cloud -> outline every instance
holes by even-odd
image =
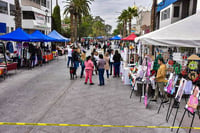
[[[134,0],[94,0],[96,1],[92,2],[91,9],[91,14],[94,16],[101,16],[105,21],[105,23],[110,25],[114,28],[111,30],[114,30],[116,28],[117,24],[117,19],[120,14],[120,13],[123,9],[127,9],[130,5],[131,8],[134,4]],[[135,3],[137,7],[143,7],[150,8],[151,6],[152,0],[135,0]],[[64,8],[63,0],[59,0],[59,4],[61,8],[61,10],[62,16]],[[53,6],[55,6],[55,0],[53,0]]]

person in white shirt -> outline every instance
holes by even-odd
[[[110,59],[110,75],[112,75],[112,73],[114,62],[113,58],[114,54],[114,50],[111,50]]]
[[[72,54],[73,50],[71,45],[68,49],[68,61],[67,65],[69,68],[70,61],[72,65]]]

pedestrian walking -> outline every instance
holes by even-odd
[[[114,54],[114,50],[111,50],[110,59],[110,75],[112,75],[113,71],[114,59],[113,61]]]
[[[106,61],[105,67],[104,67],[106,71],[107,77],[108,80],[109,78],[109,73],[110,65],[109,64],[110,60],[109,53],[107,51],[104,57],[105,62]]]
[[[85,64],[84,62],[85,68],[85,74],[86,74],[85,79],[85,83],[86,85],[89,77],[90,86],[91,85],[95,85],[94,84],[92,81],[92,72],[93,74],[94,65],[91,59],[91,56],[88,56],[86,59]]]
[[[104,51],[104,55],[106,52],[107,46],[105,42],[103,46]]]
[[[82,78],[84,73],[85,66],[84,63],[86,59],[86,52],[84,50],[81,54],[81,74],[80,78]]]
[[[99,74],[99,86],[105,85],[104,80],[104,73],[105,69],[104,68],[106,64],[106,62],[103,58],[103,56],[101,53],[99,56],[99,60],[97,65]]]
[[[72,65],[73,64],[72,59],[72,52],[73,54],[72,46],[70,46],[67,51],[68,51],[68,58],[67,67],[69,67],[70,61]]]
[[[42,55],[42,51],[40,47],[38,45],[37,47],[37,55],[38,61],[38,65],[42,66],[43,59]]]
[[[155,79],[157,83],[156,89],[155,90],[155,94],[153,99],[150,100],[153,101],[157,101],[158,96],[159,92],[159,88],[161,92],[164,97],[164,102],[168,102],[169,100],[167,95],[164,90],[164,88],[166,81],[165,79],[166,75],[166,65],[164,64],[164,60],[163,58],[159,58],[158,61],[158,63],[160,66],[157,72],[156,79]]]
[[[114,56],[113,55],[114,65],[114,69],[115,73],[114,77],[119,77],[120,75],[120,68],[121,56],[118,51],[119,50],[116,50]]]
[[[72,60],[74,64],[74,66],[75,72],[74,72],[76,76],[77,79],[77,74],[76,73],[79,66],[80,56],[77,51],[77,48],[75,48],[72,54]]]
[[[97,76],[98,73],[98,68],[97,63],[99,59],[99,55],[98,52],[94,52],[94,59],[93,59],[95,67],[95,72]]]

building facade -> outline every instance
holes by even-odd
[[[14,30],[15,28],[15,23],[14,19],[15,13],[15,9],[14,0],[0,0],[0,34],[3,34],[8,33]]]
[[[27,33],[31,33],[35,31],[36,29],[41,31],[46,34],[48,34],[51,30],[51,0],[21,0],[21,4],[22,14],[22,27]]]
[[[198,11],[200,7],[199,2],[200,4],[200,0],[163,0],[162,2],[158,4],[157,9],[156,25],[156,29],[158,29],[166,26],[176,22],[180,20],[185,18],[194,14]]]
[[[150,32],[150,27],[151,21],[150,23],[151,19],[151,12],[147,10],[146,11],[142,10],[138,12],[138,16],[136,18],[136,34],[141,35],[145,34]]]
[[[44,33],[47,34],[50,32],[51,32],[51,16],[52,12],[51,7],[51,0],[19,0],[21,8],[22,13],[22,27],[27,33],[31,33],[35,31],[35,30],[39,30]],[[6,33],[8,33],[14,30],[15,28],[15,20],[14,22],[15,9],[14,0],[0,0],[0,17],[0,24],[3,23],[2,25],[5,25],[6,23]]]

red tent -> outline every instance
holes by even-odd
[[[122,40],[133,41],[134,41],[137,36],[133,33],[127,37],[122,39]]]

